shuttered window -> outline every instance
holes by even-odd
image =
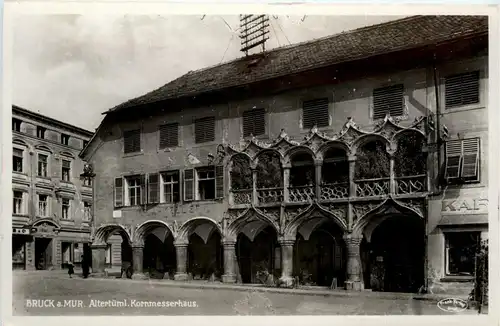
[[[251,135],[256,136],[265,134],[265,109],[255,109],[251,110],[243,111],[243,134],[245,138]]]
[[[216,198],[223,198],[224,196],[224,169],[223,165],[219,165],[215,167],[215,171],[216,181],[215,179],[216,187]]]
[[[183,177],[184,185],[184,200],[187,201],[193,201],[194,199],[194,181],[195,183],[194,176],[194,169],[187,169],[189,170],[184,170],[184,179]]]
[[[404,91],[404,84],[398,84],[391,86],[374,89],[373,94],[373,119],[383,119],[388,114],[393,117],[402,116],[404,113],[404,99],[403,95]]]
[[[318,128],[325,127],[329,125],[329,98],[318,98],[320,99],[309,100],[303,102],[303,129],[310,129],[317,125]]]
[[[114,206],[117,207],[122,207],[123,205],[123,180],[120,176],[119,178],[115,178],[114,185]]]
[[[159,203],[159,174],[149,174],[148,179],[148,203],[153,204]]]
[[[445,107],[450,108],[479,103],[479,71],[470,72],[449,76],[445,78]]]
[[[210,142],[215,140],[215,117],[204,117],[206,118],[196,119],[195,122],[195,142],[198,143]]]
[[[479,138],[469,138],[471,139],[456,140],[450,141],[446,143],[446,175],[447,179],[461,179],[464,181],[479,181],[479,166],[480,144]]]
[[[141,143],[140,145],[141,137],[140,131],[138,128],[137,130],[133,130],[127,131],[124,132],[124,153],[129,153],[140,152],[141,148]]]
[[[159,127],[160,144],[159,145],[161,149],[172,147],[177,147],[178,145],[178,134],[179,124],[177,123],[173,123],[169,124],[166,124]]]

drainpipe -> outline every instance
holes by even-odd
[[[442,157],[441,151],[441,147],[442,143],[440,133],[441,129],[441,112],[440,99],[439,86],[437,74],[437,68],[436,63],[437,59],[436,57],[436,53],[434,53],[433,58],[433,74],[435,95],[436,107],[436,127],[435,125],[436,133],[437,156],[438,166],[437,176],[438,178],[438,190],[433,192],[429,195],[433,196],[442,194],[441,179]]]

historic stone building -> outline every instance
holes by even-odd
[[[13,105],[12,109],[13,157],[13,172],[12,259],[13,269],[40,270],[64,268],[66,263],[71,261],[78,265],[82,255],[87,254],[90,260],[90,228],[93,198],[91,180],[81,180],[80,175],[83,171],[84,163],[78,156],[92,136],[91,132]]]
[[[415,291],[428,285],[431,291],[449,291],[462,283],[469,287],[473,276],[473,249],[480,237],[487,236],[487,103],[488,23],[486,17],[458,16],[417,16],[360,29],[243,58],[187,74],[154,91],[109,110],[89,146],[81,154],[92,165],[95,175],[95,201],[96,230],[92,237],[93,272],[104,272],[106,261],[133,265],[134,277],[213,278],[228,282],[257,283],[272,274],[289,286],[294,278],[303,284],[383,291]]]

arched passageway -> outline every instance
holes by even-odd
[[[170,232],[166,232],[160,228],[158,228],[158,232],[152,232],[146,236],[144,243],[144,247],[143,264],[144,272],[148,274],[150,278],[166,278],[173,279],[176,271],[176,255],[175,248],[173,243],[174,239]]]
[[[404,215],[393,215],[386,218],[375,227],[371,235],[370,243],[365,243],[365,259],[368,259],[364,269],[369,272],[369,284],[368,282],[368,275],[365,276],[365,288],[370,288],[374,291],[397,292],[416,292],[424,284],[425,236],[425,229],[423,221],[418,216]]]
[[[203,235],[200,235],[196,233],[192,233],[189,238],[188,253],[188,273],[192,274],[193,279],[217,280],[221,280],[223,272],[223,249],[221,243],[221,235],[217,232],[212,232],[208,237],[202,238]]]
[[[329,286],[343,286],[345,279],[345,246],[342,237],[342,232],[336,224],[330,221],[323,221],[316,225],[311,225],[305,224],[298,230],[294,249],[294,274],[299,277],[300,283],[304,285]]]
[[[244,232],[249,230],[243,230],[238,236],[236,246],[236,252],[238,263],[238,268],[242,283],[259,283],[264,282],[258,272],[274,275],[275,279],[280,277],[280,266],[281,262],[280,247],[277,241],[277,235],[275,230],[272,226],[268,226],[256,232]]]
[[[92,256],[91,265],[93,273],[102,273],[107,269],[109,270],[120,269],[120,277],[125,278],[123,277],[131,278],[133,273],[133,256],[130,236],[120,225],[108,225],[100,228],[96,231],[94,242],[91,247],[92,249]]]

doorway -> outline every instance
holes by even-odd
[[[52,267],[52,255],[53,257],[52,248],[52,238],[35,238],[35,266],[37,270],[46,270]]]

